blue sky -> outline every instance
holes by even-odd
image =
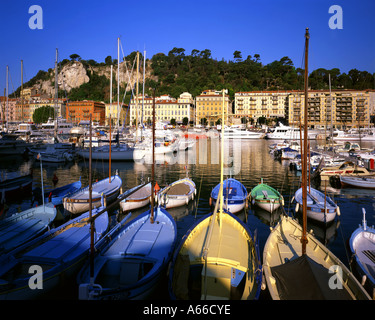
[[[157,53],[162,52],[166,54],[175,47],[184,48],[189,55],[193,49],[201,50],[210,49],[213,58],[226,60],[233,59],[233,51],[241,50],[243,58],[258,53],[262,63],[266,64],[286,56],[290,57],[296,67],[303,67],[304,29],[309,27],[311,36],[309,50],[309,71],[319,68],[339,68],[342,73],[354,68],[362,71],[375,72],[375,1],[371,0],[310,0],[242,0],[234,1],[210,0],[190,1],[169,0],[119,1],[109,0],[105,1],[39,0],[28,1],[20,0],[3,0],[1,4],[0,19],[0,95],[3,95],[6,81],[6,66],[9,66],[11,81],[9,88],[10,93],[21,84],[21,59],[24,64],[24,82],[28,81],[40,70],[47,70],[54,67],[55,49],[59,48],[59,60],[67,58],[73,53],[77,53],[84,59],[93,59],[101,63],[109,55],[117,59],[117,37],[120,37],[125,55],[137,50],[141,51],[145,50],[148,58]],[[39,5],[43,10],[43,30],[33,30],[29,28],[29,19],[33,16],[28,12],[31,5]],[[328,11],[331,5],[340,5],[343,11],[343,29],[330,30],[328,22],[332,15]]]

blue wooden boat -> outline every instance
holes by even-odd
[[[232,213],[236,213],[240,211],[246,206],[248,193],[245,187],[242,183],[237,180],[233,178],[229,178],[224,181],[223,197],[224,195],[224,208],[228,211]],[[211,193],[210,204],[214,206],[218,197],[220,187],[220,183],[215,186]]]
[[[155,290],[172,256],[175,245],[177,234],[176,222],[164,208],[156,207],[154,217],[154,222],[151,221],[151,210],[146,211],[125,225],[123,221],[112,230],[96,247],[97,254],[94,260],[94,276],[90,284],[90,262],[82,268],[77,277],[77,281],[80,286],[79,293],[79,299],[145,299]]]
[[[328,196],[316,189],[309,187],[307,189],[307,217],[318,222],[324,223],[328,224],[334,220],[339,211],[337,204]],[[303,206],[302,197],[302,187],[295,192],[294,198],[297,203],[296,207],[296,211],[302,210],[302,204]]]
[[[14,214],[7,218],[0,221],[0,254],[3,254],[12,250],[17,247],[38,236],[47,230],[47,229],[56,218],[57,211],[55,207],[51,202],[47,204],[25,210],[19,213]]]
[[[62,279],[67,279],[77,273],[87,257],[90,246],[90,234],[89,211],[80,216],[67,222],[59,227],[51,230],[4,255],[0,256],[0,300],[10,300],[33,299],[45,295],[52,289],[61,284]],[[103,212],[95,221],[95,230],[94,241],[97,242],[107,232],[109,220],[107,212]],[[100,211],[104,210],[103,206],[92,210],[93,216]]]
[[[79,180],[69,184],[48,191],[44,192],[45,202],[51,202],[55,205],[59,205],[62,204],[62,201],[64,197],[68,197],[72,194],[81,189],[82,185],[81,180],[80,178]]]
[[[365,208],[361,210],[363,210],[363,219],[362,223],[352,234],[349,241],[349,244],[353,257],[355,257],[356,267],[359,274],[362,278],[361,281],[364,286],[373,297],[374,299],[375,287],[375,231],[374,226],[371,227],[367,225]]]

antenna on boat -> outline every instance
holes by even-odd
[[[307,135],[308,131],[307,122],[307,117],[308,111],[307,113],[308,101],[308,47],[310,35],[309,32],[309,28],[306,28],[305,37],[305,63],[304,86],[305,99],[304,104],[304,137],[303,146],[302,177],[303,185],[302,183],[303,205],[303,230],[301,239],[302,247],[302,255],[306,255],[306,245],[308,241],[306,234],[307,224],[306,220],[307,216]]]
[[[111,135],[111,113],[109,116],[109,183],[111,183],[111,138],[112,140]]]

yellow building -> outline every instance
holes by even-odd
[[[155,121],[164,121],[169,122],[173,119],[178,123],[182,123],[184,118],[188,118],[188,121],[193,121],[194,113],[194,103],[191,94],[185,92],[177,99],[173,98],[168,95],[163,95],[159,97],[155,98]],[[141,124],[142,118],[142,109],[143,111],[143,123],[150,124],[152,120],[153,99],[149,97],[138,96],[138,99],[132,99],[130,106],[130,122],[134,125],[136,121]]]
[[[235,117],[239,118],[246,117],[252,118],[256,121],[259,117],[274,118],[285,117],[285,111],[287,104],[290,91],[254,91],[252,92],[239,92],[235,93],[234,113]]]
[[[196,124],[203,124],[204,120],[202,119],[206,119],[206,123],[211,126],[214,126],[218,120],[222,118],[223,98],[222,91],[207,90],[200,93],[202,94],[196,97]],[[224,94],[224,109],[225,123],[228,119],[228,114],[232,112],[229,109],[229,96]]]
[[[329,90],[310,90],[308,102],[308,125],[312,128],[331,128],[331,122],[334,128],[343,129],[366,127],[370,126],[370,110],[374,109],[373,102],[373,92],[370,90],[337,90],[331,91],[331,96]],[[288,111],[288,121],[290,125],[299,125],[300,121],[304,122],[304,107],[305,99],[303,90],[296,92],[291,92],[289,96]],[[332,97],[332,104],[329,102]]]

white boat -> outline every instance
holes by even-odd
[[[336,141],[375,141],[375,136],[373,131],[371,130],[363,129],[359,130],[354,128],[347,131],[347,132],[340,130],[336,130],[334,133],[333,140]]]
[[[188,204],[190,200],[193,200],[196,193],[196,188],[195,184],[191,179],[187,178],[183,178],[174,182],[166,187],[160,190],[158,197],[160,200],[160,205],[166,208],[172,208],[182,206]]]
[[[121,144],[117,145],[112,145],[110,150],[110,145],[105,145],[101,146],[92,148],[92,160],[98,160],[109,161],[110,157],[112,161],[132,161],[134,156],[134,148],[126,144]],[[77,151],[78,155],[86,159],[89,159],[89,149],[84,149]]]
[[[375,231],[374,226],[371,227],[367,226],[366,215],[365,209],[361,209],[363,210],[363,220],[361,225],[352,233],[349,243],[352,254],[355,258],[357,270],[362,278],[362,284],[367,288],[371,295],[375,298],[375,254]]]
[[[278,140],[296,140],[300,139],[301,134],[304,135],[303,131],[301,132],[300,133],[300,129],[296,127],[286,126],[279,122],[279,126],[275,127],[271,132],[266,133],[266,137],[267,139]],[[321,131],[315,130],[309,130],[308,133],[308,139],[316,139],[316,137],[320,132]]]
[[[69,122],[61,117],[58,117],[56,121],[51,118],[48,119],[47,123],[42,123],[41,127],[41,131],[45,133],[53,134],[56,129],[57,134],[70,134],[72,127],[73,129],[73,124]]]
[[[338,206],[336,204],[329,196],[309,186],[307,193],[307,217],[313,220],[326,224],[331,223],[339,212]],[[303,201],[302,196],[302,187],[295,192],[294,198],[297,202],[296,207],[296,211],[302,212]]]
[[[340,175],[339,178],[340,178],[341,186],[344,187],[360,188],[367,189],[375,189],[375,176],[350,176]]]
[[[303,233],[302,228],[297,221],[289,217],[283,215],[275,228],[271,228],[271,232],[264,247],[263,258],[263,268],[268,290],[273,300],[372,300],[363,287],[343,263],[326,247],[311,234],[307,234],[306,254],[302,254],[302,249],[301,238]]]
[[[265,137],[267,135],[263,132],[250,131],[246,129],[228,127],[224,129],[224,139],[261,139]]]
[[[35,124],[24,123],[20,123],[22,124],[19,124],[18,129],[13,133],[19,136],[24,140],[28,142],[36,141],[40,141],[41,143],[45,137],[45,135],[39,130],[38,129]]]
[[[116,199],[119,194],[120,190],[122,186],[122,179],[117,175],[107,178],[106,178],[92,184],[92,208],[100,206],[101,202],[101,195],[103,194],[105,198],[106,203],[108,204]],[[68,197],[64,197],[62,201],[65,212],[73,214],[79,214],[89,210],[90,205],[89,202],[89,185],[88,187],[83,188],[72,194]]]
[[[196,142],[196,140],[192,139],[180,138],[179,141],[179,150],[183,151],[189,149],[193,148],[195,146]]]
[[[121,196],[121,198],[126,197],[122,200],[121,200],[119,204],[122,211],[123,212],[127,212],[132,210],[141,208],[149,204],[150,203],[151,191],[151,182],[147,184],[146,184],[142,187],[137,186],[133,188],[128,190],[123,194],[119,195],[119,199]],[[129,196],[125,196],[126,194],[130,194]]]
[[[52,203],[47,203],[47,204],[28,209],[12,215],[11,216],[0,221],[0,254],[4,254],[34,238],[47,230],[56,217],[57,210]]]

